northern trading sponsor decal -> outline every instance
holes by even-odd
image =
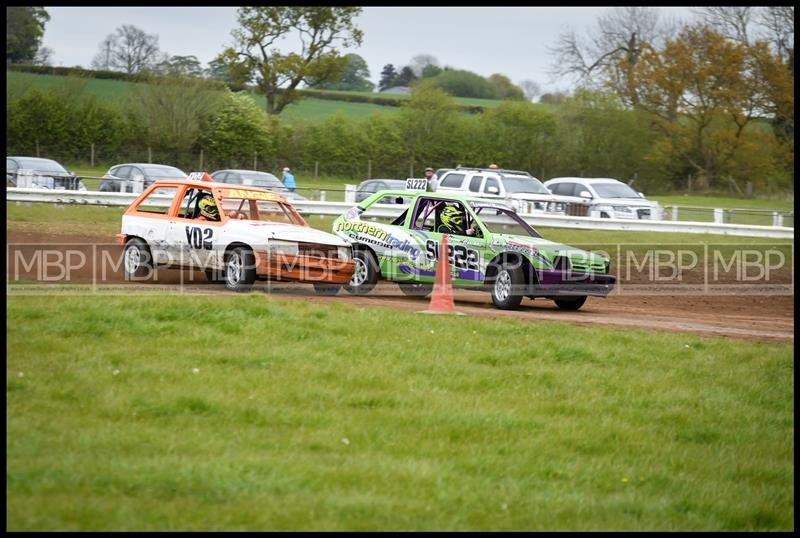
[[[550,261],[535,248],[529,245],[509,240],[506,244],[506,247],[510,250],[522,253],[532,257],[545,264],[548,266],[552,265]]]
[[[386,231],[367,222],[352,222],[347,221],[336,223],[335,232],[343,232],[351,237],[371,244],[389,249],[398,250],[408,254],[410,258],[416,260],[420,254],[420,250],[415,243],[411,242],[407,239],[398,238]]]
[[[241,198],[251,200],[278,201],[278,197],[275,193],[237,189],[225,189],[221,191],[224,198]]]

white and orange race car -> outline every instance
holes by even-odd
[[[116,236],[119,244],[124,245],[123,266],[126,280],[151,278],[155,268],[195,268],[203,271],[211,282],[224,282],[227,288],[234,291],[248,291],[256,279],[306,282],[314,284],[317,294],[334,294],[350,280],[355,268],[350,244],[332,234],[311,228],[293,206],[279,194],[254,187],[215,183],[206,173],[194,173],[186,180],[167,180],[154,182],[131,204],[122,217],[121,233]]]

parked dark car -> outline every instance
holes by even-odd
[[[271,173],[250,170],[232,169],[218,170],[210,175],[216,181],[224,183],[259,187],[273,191],[278,192],[291,201],[306,201],[308,198],[287,189],[281,180]]]
[[[405,190],[406,186],[406,180],[386,179],[370,179],[362,182],[357,186],[355,196],[355,202],[359,203],[367,198],[376,192],[383,190]]]
[[[102,179],[100,185],[100,192],[134,192],[135,182],[141,178],[144,190],[154,181],[161,180],[187,179],[188,175],[180,169],[168,165],[144,163],[128,163],[112,166]]]
[[[20,171],[29,171],[33,172],[31,188],[78,190],[86,190],[85,186],[78,176],[68,171],[59,163],[50,159],[27,157],[12,156],[7,158],[7,186],[16,187],[18,183],[18,176]]]

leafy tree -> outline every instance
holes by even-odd
[[[404,66],[398,75],[395,79],[395,85],[400,86],[410,86],[413,81],[417,78],[412,70],[409,66]]]
[[[157,64],[166,60],[167,56],[160,51],[158,35],[148,34],[136,26],[126,24],[116,29],[115,33],[110,34],[100,43],[98,52],[92,62],[92,68],[121,71],[130,74],[139,73],[153,69]]]
[[[160,63],[156,66],[155,71],[159,73],[172,76],[199,77],[203,75],[204,71],[201,64],[195,55],[184,56],[174,55]]]
[[[461,97],[467,97],[491,99],[495,98],[496,93],[496,89],[494,84],[478,74],[464,70],[446,70],[434,77],[421,79],[418,84],[425,87],[435,87],[443,90],[452,96]]]
[[[202,130],[198,139],[199,145],[207,151],[209,158],[219,162],[229,163],[234,162],[251,163],[256,152],[264,156],[272,152],[272,144],[266,115],[249,95],[243,92],[237,93],[226,91],[221,98],[215,113],[205,117]]]
[[[368,65],[361,55],[351,53],[345,56],[347,63],[339,80],[335,81],[318,83],[313,78],[309,82],[309,87],[328,90],[372,92],[375,86],[369,79],[370,75]]]
[[[486,111],[481,119],[483,130],[484,143],[489,151],[490,162],[500,162],[509,167],[518,167],[533,172],[540,169],[547,164],[551,155],[555,153],[554,139],[558,126],[555,118],[551,112],[526,102],[504,102],[497,106]]]
[[[436,65],[429,64],[425,66],[422,70],[420,78],[427,78],[434,77],[444,71],[443,69]]]
[[[233,72],[240,77],[245,76],[255,80],[258,89],[266,98],[266,110],[268,114],[278,114],[290,103],[298,99],[299,95],[295,90],[300,83],[310,80],[322,83],[338,79],[347,63],[346,58],[340,56],[336,47],[340,42],[343,47],[362,43],[362,32],[355,26],[354,19],[361,11],[360,7],[314,6],[310,7],[288,6],[265,7],[249,6],[239,8],[238,13],[239,28],[233,31],[235,44],[221,53],[217,59],[235,67]],[[277,41],[292,35],[298,36],[301,43],[301,52],[282,53],[278,48]]]
[[[385,65],[382,70],[380,79],[378,87],[381,91],[389,88],[395,86],[395,79],[397,78],[397,74],[392,63]]]
[[[43,7],[35,6],[7,6],[7,63],[30,63],[34,61],[43,36],[46,22],[51,18]]]
[[[447,93],[438,88],[418,87],[413,90],[411,98],[403,103],[400,115],[400,123],[405,147],[413,162],[429,166],[433,163],[446,162],[452,161],[456,150],[451,141],[452,134],[456,129],[459,115],[455,102]]]
[[[514,85],[507,76],[500,74],[493,74],[489,77],[489,81],[495,86],[495,99],[525,100],[525,95],[522,89]]]

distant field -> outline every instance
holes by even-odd
[[[112,101],[124,99],[138,83],[116,80],[70,77],[7,71],[7,85],[21,85],[30,84],[42,89],[46,89],[63,84],[66,79],[86,81],[85,92],[96,95],[101,100]],[[400,111],[399,107],[311,98],[309,97],[287,107],[284,113],[288,119],[320,120],[335,114],[338,110],[352,118],[361,119],[374,112],[394,114]],[[468,105],[497,106],[501,101],[483,99],[455,98],[456,103]],[[250,94],[260,107],[265,107],[265,96]],[[374,96],[379,94],[356,92],[336,92],[346,94],[369,95]],[[407,99],[409,96],[390,94],[392,98]]]
[[[259,293],[237,296],[155,296],[143,292],[139,296],[7,297],[7,530],[784,530],[794,529],[794,402],[792,345],[757,343],[662,332],[580,327],[544,321],[534,323],[509,319],[430,317],[388,310],[282,300]]]

